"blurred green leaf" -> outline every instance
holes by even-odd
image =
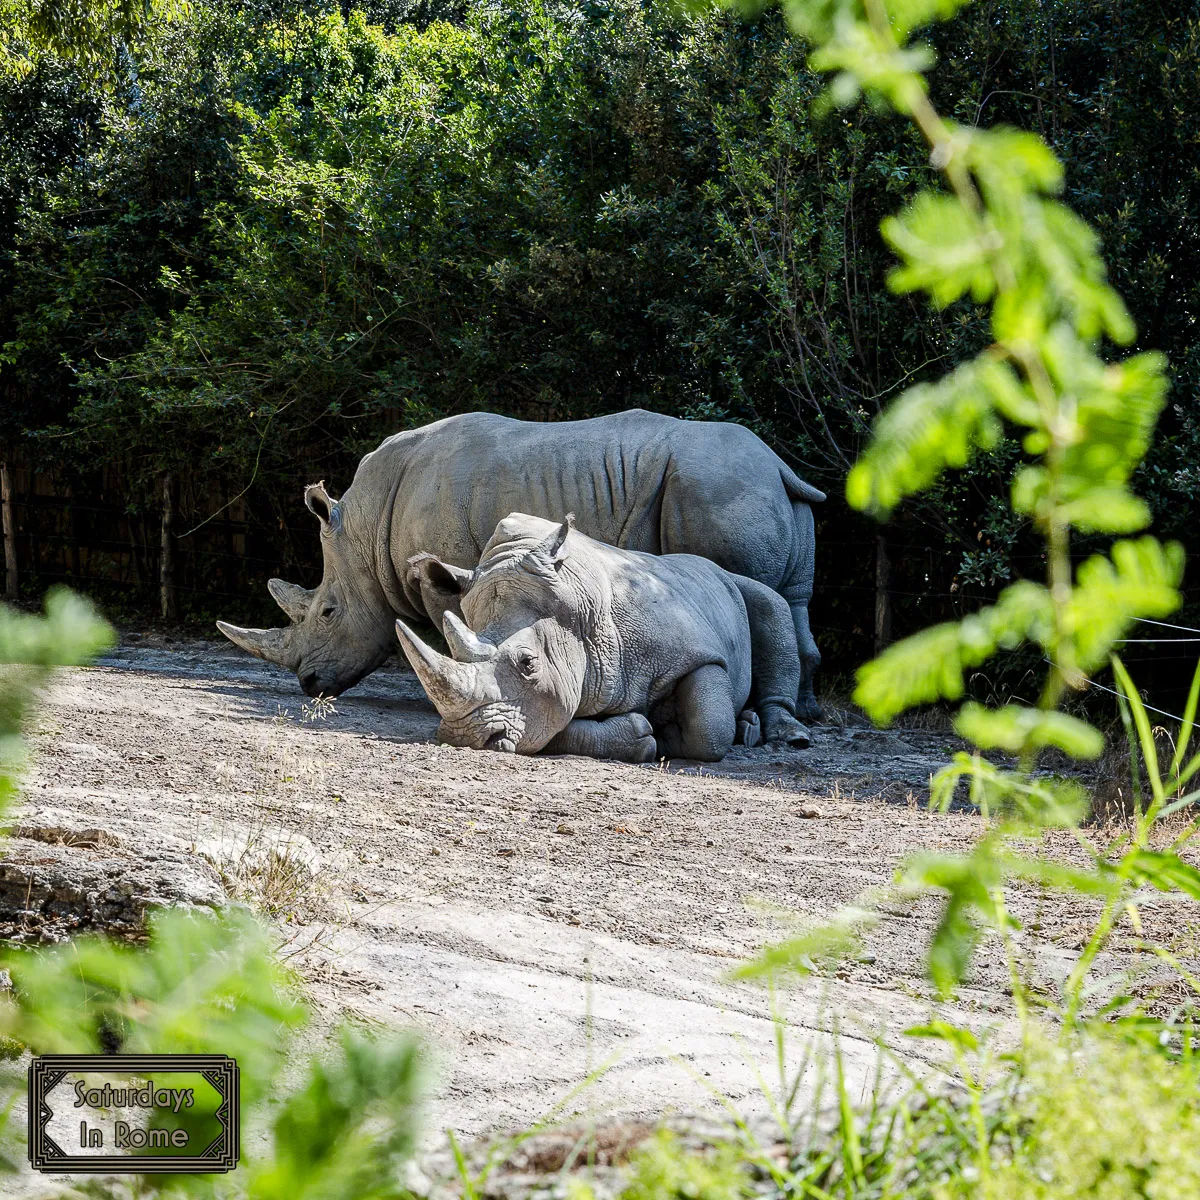
[[[956,700],[963,695],[965,671],[986,661],[999,648],[1012,649],[1028,638],[1043,645],[1050,637],[1052,607],[1047,589],[1031,582],[1024,580],[1003,590],[995,606],[985,608],[957,623],[940,624],[897,643],[858,670],[854,699],[878,724],[885,724],[907,708],[941,699]]]
[[[993,710],[971,701],[963,706],[955,720],[955,730],[961,737],[982,749],[1001,749],[1014,754],[1053,746],[1076,758],[1090,759],[1098,757],[1104,748],[1103,736],[1090,724],[1060,712],[1039,710],[1012,704]]]
[[[998,816],[1036,829],[1074,827],[1087,812],[1087,792],[1077,780],[1048,777],[1030,777],[1018,771],[1003,770],[980,756],[959,751],[954,755],[950,763],[935,774],[931,782],[930,806],[946,811],[950,805],[962,781],[968,781],[970,802],[991,816]]]
[[[1118,867],[1119,873],[1137,886],[1148,885],[1165,892],[1180,892],[1195,900],[1200,900],[1200,870],[1180,858],[1177,854],[1134,848],[1123,856]]]
[[[942,996],[948,996],[963,979],[981,934],[981,922],[997,929],[1007,929],[1013,922],[998,902],[998,892],[1003,882],[1003,874],[991,840],[985,838],[970,856],[918,855],[906,862],[900,873],[905,887],[942,890],[946,894],[940,919],[931,939],[928,954],[928,975]]]
[[[245,910],[233,908],[221,913],[167,909],[149,917],[149,949],[115,944],[99,937],[81,937],[62,947],[8,951],[1,960],[13,978],[14,993],[0,1008],[0,1032],[38,1053],[103,1053],[119,1048],[127,1053],[226,1053],[237,1059],[243,1071],[243,1093],[251,1104],[269,1087],[281,1063],[288,1032],[306,1019],[305,1009],[291,994],[290,982],[275,958],[273,944],[266,931]]]
[[[44,616],[21,613],[0,603],[0,821],[16,793],[17,777],[25,762],[25,747],[20,733],[37,693],[54,667],[84,664],[113,643],[113,630],[98,616],[91,603],[60,587],[47,594]]]
[[[1022,196],[1030,192],[1056,193],[1062,189],[1064,175],[1062,164],[1042,138],[1033,133],[1003,126],[987,129],[956,130],[960,137],[965,135],[969,165],[978,177],[986,198]]]
[[[847,906],[829,921],[765,947],[759,954],[731,974],[732,979],[769,979],[781,973],[811,974],[821,962],[833,961],[857,951],[861,944],[862,929],[876,922],[875,914],[865,909]]]
[[[664,1129],[657,1133],[635,1151],[630,1160],[627,1181],[619,1194],[619,1200],[738,1200],[755,1195],[752,1172],[746,1154],[733,1142],[720,1142],[705,1153],[698,1153],[672,1132]],[[595,1200],[598,1191],[591,1184],[573,1181],[569,1200]]]
[[[413,1152],[417,1133],[422,1074],[418,1044],[410,1038],[379,1039],[343,1028],[333,1057],[310,1062],[307,1080],[287,1098],[274,1122],[274,1156],[252,1173],[246,1190],[252,1200],[377,1200],[408,1195],[399,1174],[399,1164]]]
[[[110,626],[100,618],[89,601],[64,588],[56,588],[47,594],[44,617],[19,612],[0,603],[0,663],[47,667],[80,665],[114,644],[114,634]]]
[[[1178,590],[1184,567],[1184,549],[1177,543],[1162,544],[1149,536],[1134,540],[1114,542],[1110,559],[1097,554],[1085,561],[1078,569],[1069,607],[1069,620],[1073,630],[1077,661],[1084,671],[1093,671],[1105,662],[1113,646],[1136,618],[1162,619],[1176,609],[1181,599]]]
[[[969,292],[976,304],[987,300],[994,293],[995,283],[989,260],[990,241],[996,236],[956,198],[923,191],[899,216],[887,218],[880,227],[884,238],[903,260],[903,265],[894,269],[889,276],[889,286],[899,293],[925,289],[938,307],[944,307]]]
[[[947,1042],[961,1052],[979,1050],[978,1038],[968,1029],[942,1020],[935,1020],[926,1024],[910,1027],[904,1031],[905,1036],[917,1038],[930,1038]]]
[[[853,507],[880,515],[890,512],[902,498],[927,488],[949,467],[963,467],[977,450],[995,447],[1003,430],[995,410],[999,405],[1014,411],[1023,407],[1019,382],[1008,365],[986,356],[961,367],[935,384],[919,384],[900,395],[876,421],[871,442],[850,472],[846,486],[846,498]]]

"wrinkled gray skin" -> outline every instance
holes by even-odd
[[[571,516],[562,525],[515,512],[499,523],[472,578],[450,573],[436,556],[425,553],[413,557],[414,581],[459,591],[463,619],[448,608],[442,626],[452,658],[431,649],[402,620],[395,623],[403,650],[442,717],[438,740],[457,746],[531,754],[543,750],[643,762],[662,756],[717,761],[738,741],[754,746],[760,737],[807,746],[808,734],[792,715],[800,674],[790,611],[781,596],[754,580],[726,572],[709,560],[691,555],[657,556],[613,548],[570,529]]]
[[[445,610],[458,611],[458,593],[409,578],[408,559],[425,550],[468,577],[500,518],[516,510],[554,520],[574,511],[580,532],[615,546],[657,554],[693,552],[776,590],[789,603],[801,670],[796,713],[803,719],[819,719],[811,678],[821,659],[809,628],[808,607],[813,585],[814,537],[810,503],[824,499],[746,428],[727,423],[687,422],[639,410],[583,421],[552,423],[524,422],[486,413],[468,413],[394,435],[362,460],[347,494],[335,501],[319,483],[306,489],[304,501],[320,522],[325,577],[315,590],[272,579],[269,590],[293,623],[287,629],[247,630],[218,621],[220,631],[249,652],[295,671],[306,694],[337,696],[382,664],[392,649],[394,617],[440,625]]]

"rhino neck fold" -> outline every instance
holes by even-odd
[[[593,716],[611,711],[623,699],[624,688],[618,665],[622,662],[622,648],[620,635],[611,614],[611,598],[606,588],[595,610],[584,613],[580,625],[580,634],[584,645],[586,665],[578,716]]]
[[[369,564],[370,573],[391,613],[409,620],[423,620],[425,615],[419,603],[414,603],[393,561],[392,548],[392,530],[398,493],[403,479],[403,471],[399,471],[390,486],[386,501],[381,505],[377,520],[363,520],[362,527],[371,531],[369,535],[355,540],[363,556],[365,569]],[[350,497],[353,486],[343,501]]]

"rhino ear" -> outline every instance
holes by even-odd
[[[323,528],[333,530],[339,528],[341,523],[340,503],[329,495],[324,486],[324,480],[305,488],[304,499],[306,507],[321,521]]]
[[[575,513],[568,513],[562,524],[529,552],[525,560],[525,568],[554,578],[567,556],[565,545],[568,535],[574,527]]]
[[[474,572],[445,562],[430,553],[422,552],[408,558],[410,579],[420,585],[428,585],[436,592],[454,595],[463,595],[469,590],[474,578]]]

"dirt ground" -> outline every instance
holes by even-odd
[[[668,1112],[713,1113],[726,1101],[749,1115],[764,1113],[777,1082],[770,1003],[762,987],[728,981],[727,972],[791,921],[815,922],[891,879],[899,861],[916,851],[967,849],[982,828],[973,812],[930,813],[921,806],[928,777],[954,748],[947,734],[877,732],[863,725],[821,725],[810,750],[740,749],[716,767],[685,763],[636,766],[573,758],[523,758],[437,746],[437,718],[412,674],[386,667],[325,711],[303,698],[293,677],[222,644],[129,638],[98,666],[61,674],[43,709],[16,834],[4,869],[26,898],[7,935],[34,938],[137,920],[127,912],[148,900],[213,904],[230,894],[271,913],[320,1013],[317,1036],[341,1017],[424,1032],[439,1067],[429,1137],[447,1127],[469,1137],[555,1117],[655,1118]],[[796,1055],[836,1025],[856,1089],[868,1087],[879,1056],[872,1038],[927,1019],[930,1003],[921,963],[936,907],[928,901],[888,903],[857,961],[780,999]],[[1023,953],[1047,989],[1070,968],[1082,929],[1082,912],[1030,890],[1018,903]],[[979,1027],[1008,1021],[1007,966],[986,951],[949,1015]],[[1145,918],[1171,926],[1173,909],[1150,907]]]

